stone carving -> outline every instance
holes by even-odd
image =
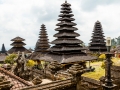
[[[60,71],[61,66],[57,61],[54,61],[50,63],[49,68],[52,74],[55,74],[59,69]]]
[[[7,80],[4,76],[0,76],[0,90],[10,90],[12,87],[13,85],[9,82],[11,81],[7,81]]]
[[[23,51],[21,56],[18,52],[18,58],[15,60],[17,64],[14,70],[14,74],[26,80],[30,80],[32,76],[32,73],[29,67],[28,69],[26,66],[27,59],[26,61],[24,53]]]
[[[82,65],[78,64],[75,64],[71,66],[68,70],[68,72],[72,74],[73,76],[73,81],[76,82],[77,86],[76,84],[76,90],[80,90],[81,80],[81,76],[85,71]]]
[[[32,81],[32,82],[34,85],[41,84],[42,83],[42,79],[41,78],[37,76],[38,77],[35,77]]]

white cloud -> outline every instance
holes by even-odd
[[[9,49],[11,48],[10,44],[12,43],[10,40],[15,37],[18,36],[22,37],[22,38],[26,39],[25,43],[27,44],[26,47],[30,47],[34,48],[35,45],[38,38],[39,31],[41,24],[45,24],[48,31],[49,39],[49,41],[51,41],[55,39],[53,36],[53,35],[58,32],[54,30],[57,26],[55,25],[58,23],[57,19],[59,18],[58,16],[60,13],[61,4],[64,3],[65,0],[0,0],[0,9],[1,7],[0,14],[0,45],[2,45],[2,43],[5,43],[6,48]],[[91,37],[93,29],[94,23],[98,20],[100,21],[103,27],[103,30],[105,34],[105,36],[111,36],[112,38],[117,37],[120,35],[120,30],[119,32],[120,27],[119,22],[120,24],[120,12],[119,7],[120,9],[120,4],[118,0],[114,0],[114,2],[109,0],[109,3],[107,0],[103,1],[100,1],[96,3],[91,3],[95,0],[89,0],[92,2],[90,2],[87,0],[85,0],[83,3],[83,0],[68,0],[68,2],[72,5],[71,7],[74,15],[76,15],[73,18],[77,19],[73,22],[77,23],[77,26],[76,27],[80,30],[76,31],[82,36],[78,37],[78,38],[85,42],[86,44],[90,42]],[[92,6],[93,4],[93,8]]]

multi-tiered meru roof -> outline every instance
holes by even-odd
[[[7,52],[3,43],[2,46],[0,53],[6,53]]]
[[[40,31],[41,30],[39,34],[40,35],[38,40],[36,44],[35,51],[35,52],[39,52],[43,53],[47,52],[47,50],[50,46],[48,41],[48,37],[47,34],[48,36],[45,25],[43,24],[42,23],[41,27]]]
[[[92,35],[93,33],[92,37],[89,48],[90,51],[97,52],[103,52],[107,51],[106,47],[105,38],[103,37],[105,37],[103,32],[101,23],[98,21],[97,21],[94,26],[94,29]]]
[[[58,24],[55,24],[59,27],[54,30],[58,31],[59,32],[55,34],[54,37],[58,38],[56,39],[55,40],[51,42],[51,44],[55,44],[54,46],[50,48],[51,51],[56,54],[81,54],[85,55],[86,54],[80,51],[83,49],[81,45],[80,44],[84,43],[80,40],[75,37],[81,36],[79,34],[74,31],[79,30],[75,27],[73,26],[76,26],[76,23],[72,22],[76,19],[72,18],[74,15],[70,13],[72,13],[72,11],[70,7],[71,5],[65,1],[66,2],[61,5],[62,6],[61,10],[61,14],[58,16],[61,17],[57,20],[60,21]]]
[[[71,7],[70,9],[71,4],[67,3],[67,1],[64,2],[66,3],[64,3],[61,5],[62,7],[60,12],[62,13],[58,16],[61,17],[57,20],[60,21],[58,24],[55,25],[59,27],[54,30],[58,31],[58,33],[57,33],[53,36],[57,38],[55,40],[50,43],[55,45],[53,46],[49,49],[51,53],[50,53],[47,55],[51,57],[48,59],[56,60],[61,63],[65,63],[68,62],[66,63],[71,62],[69,61],[70,59],[71,58],[75,57],[80,60],[73,60],[72,62],[78,61],[81,60],[81,56],[86,56],[87,59],[86,53],[82,52],[84,49],[81,45],[83,42],[75,37],[81,36],[79,34],[74,31],[79,30],[75,27],[77,24],[73,22],[76,19],[72,18],[74,15],[72,13]],[[83,57],[82,60],[84,60]],[[80,58],[77,58],[78,57]]]
[[[24,45],[27,45],[22,41],[24,41],[26,40],[22,38],[18,36],[19,37],[12,38],[14,39],[10,40],[14,42],[10,45],[14,46],[9,50],[8,49],[8,53],[17,53],[18,51],[23,52],[30,53],[30,51],[25,48]]]

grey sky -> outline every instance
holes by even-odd
[[[49,36],[49,40],[50,42],[55,39],[53,36],[53,35],[58,32],[53,29],[57,28],[56,24],[58,23],[57,19],[59,18],[58,16],[60,13],[61,4],[65,2],[65,0],[0,0],[0,9],[1,7],[0,14],[0,43],[1,47],[3,42],[4,43],[7,50],[11,48],[10,44],[13,42],[9,41],[14,37],[19,36],[25,39],[26,40],[25,43],[28,44],[24,47],[30,48],[28,47],[34,48],[35,45],[38,39],[39,30],[41,25],[41,24],[45,24],[48,32],[47,32]],[[103,28],[104,34],[107,38],[109,36],[113,38],[120,36],[120,9],[120,0],[74,0],[66,0],[72,5],[71,7],[74,15],[75,21],[73,22],[77,23],[77,26],[76,27],[80,30],[76,31],[80,34],[80,37],[77,38],[81,39],[87,45],[90,41],[94,25],[94,24],[98,19],[101,23]]]

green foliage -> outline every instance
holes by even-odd
[[[14,62],[14,59],[17,58],[17,54],[9,54],[9,56],[6,56],[5,61],[5,63],[14,64],[15,60]]]
[[[101,68],[104,69],[105,69],[105,62],[102,62]]]
[[[98,61],[102,61],[106,59],[106,55],[105,54],[101,54],[98,58]]]
[[[32,60],[28,60],[26,64],[26,66],[31,67],[33,67],[36,63]]]

